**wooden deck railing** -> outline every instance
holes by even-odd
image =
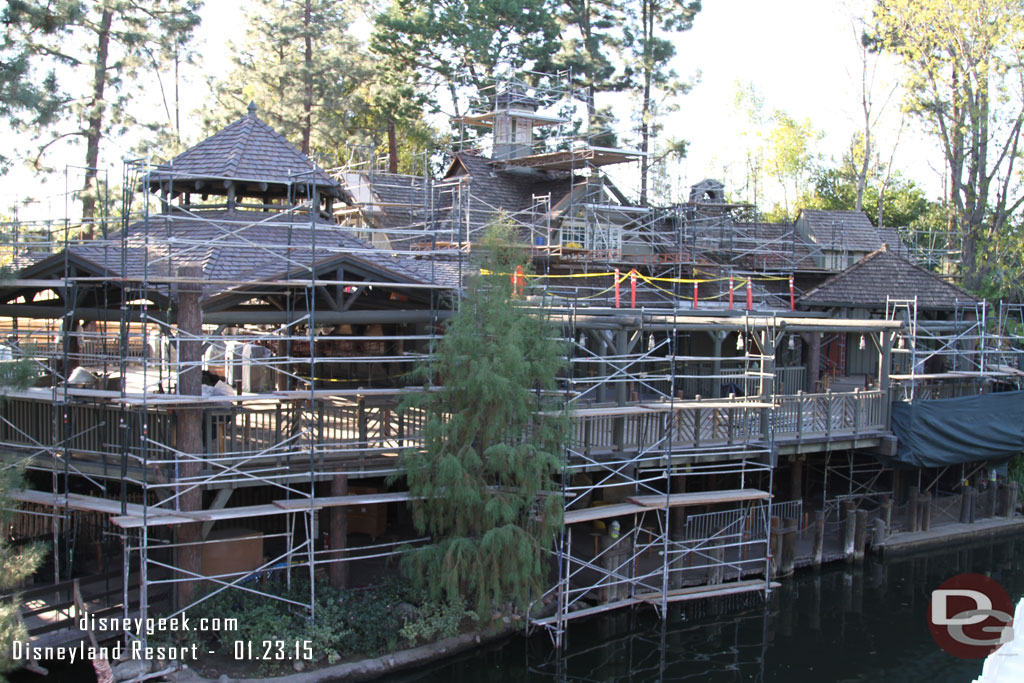
[[[256,466],[272,462],[279,466],[302,467],[312,457],[316,463],[397,454],[404,449],[417,446],[426,415],[419,409],[397,410],[397,402],[320,400],[204,409],[203,426],[205,452],[211,457],[232,459]],[[55,404],[51,401],[10,397],[0,407],[0,447],[23,454],[67,454],[106,464],[112,477],[118,474],[122,453],[127,453],[129,467],[174,459],[174,412],[165,408],[120,407],[101,403]],[[684,404],[652,403],[618,408],[607,406],[578,409],[573,418],[570,448],[579,452],[634,451],[671,451],[723,444],[739,444],[763,438],[762,404],[738,397],[689,401]],[[888,405],[886,392],[856,390],[851,393],[802,394],[775,396],[768,424],[776,439],[887,430]]]

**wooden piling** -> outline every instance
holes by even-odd
[[[919,497],[919,515],[918,526],[921,531],[930,531],[932,503],[932,493],[926,492]]]
[[[792,574],[794,567],[795,549],[799,524],[799,520],[795,518],[786,518],[784,521],[784,527],[781,540],[780,565],[780,575],[785,576]]]
[[[347,586],[349,571],[348,562],[344,561],[345,557],[344,551],[347,547],[348,525],[348,506],[335,506],[330,508],[329,519],[329,540],[331,556],[334,561],[329,566],[329,579],[332,586],[338,588],[343,588]],[[336,474],[331,481],[331,496],[348,496],[348,476],[343,474]]]
[[[868,511],[864,510],[857,510],[855,514],[854,547],[854,561],[859,562],[864,560],[867,532]]]
[[[919,491],[917,487],[911,487],[908,496],[906,514],[906,531],[911,532],[918,531],[918,507]]]
[[[854,513],[854,505],[852,501],[844,500],[841,504],[841,513],[843,529],[843,546],[844,558],[846,562],[852,562],[854,558],[855,544],[856,516]]]
[[[970,523],[970,494],[971,486],[964,486],[960,495],[959,523]]]
[[[202,320],[200,297],[202,290],[202,269],[198,266],[181,266],[177,271],[178,308],[177,325],[179,355],[177,384],[178,394],[201,396]],[[200,458],[203,452],[202,435],[202,408],[184,405],[175,410],[175,446],[181,460],[176,468],[178,480],[189,481],[199,476]],[[202,574],[201,524],[197,522],[175,526],[175,540],[178,546],[175,550],[176,566],[183,572],[173,578],[184,578]],[[178,497],[179,509],[184,512],[196,512],[202,509],[202,486],[193,486],[184,490]],[[192,579],[176,582],[176,605],[179,610],[192,603],[197,585]]]
[[[769,546],[771,574],[775,577],[780,575],[781,548],[780,527],[781,521],[779,517],[773,516],[770,520],[770,529]]]
[[[879,519],[883,522],[885,535],[888,535],[891,528],[892,504],[892,498],[887,494],[883,494],[880,499],[879,515]]]
[[[825,520],[824,512],[818,509],[814,514],[814,532],[813,563],[815,567],[819,567],[822,563]]]

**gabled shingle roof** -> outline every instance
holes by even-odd
[[[828,279],[799,299],[802,306],[813,307],[849,306],[853,307],[884,308],[888,297],[907,300],[917,297],[918,307],[929,309],[954,309],[957,302],[978,302],[976,297],[949,283],[938,276],[912,263],[883,247],[865,257],[853,265]]]
[[[168,164],[157,169],[151,176],[151,185],[163,182],[191,182],[202,179],[214,180],[233,179],[250,183],[264,183],[280,186],[292,184],[300,186],[314,182],[322,193],[340,198],[339,183],[330,177],[297,148],[256,116],[255,105],[250,105],[249,113],[177,156]]]
[[[834,251],[870,252],[879,248],[882,242],[877,229],[873,226],[865,213],[860,211],[802,209],[801,214],[806,220],[810,238],[824,249]]]
[[[457,273],[448,268],[433,268],[429,262],[388,254],[354,237],[344,228],[320,218],[314,226],[308,216],[242,211],[209,210],[157,215],[129,226],[126,237],[119,232],[107,239],[68,247],[70,254],[80,261],[92,264],[100,274],[112,277],[140,278],[144,275],[157,279],[175,276],[180,265],[200,265],[205,284],[202,295],[206,298],[230,292],[239,283],[280,279],[291,273],[308,278],[308,266],[342,259],[398,282],[438,284],[447,287],[457,286]],[[173,299],[173,293],[165,283],[150,287]],[[61,253],[49,258],[61,261]]]

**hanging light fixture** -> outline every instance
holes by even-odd
[[[736,351],[741,351],[745,349],[744,344],[743,333],[737,333]]]
[[[866,346],[866,343],[865,336],[861,333],[858,346],[859,350],[865,350]]]
[[[582,348],[585,349],[587,348],[586,339],[585,333],[580,332],[579,339],[578,345]]]
[[[905,344],[904,337],[900,335],[898,342],[898,347],[899,349],[903,349],[905,348]]]
[[[654,333],[652,332],[649,337],[648,344],[648,353],[654,350],[656,344],[655,339]]]
[[[793,335],[789,335],[788,342],[788,347],[790,351],[794,351],[796,346],[795,341],[795,336]]]

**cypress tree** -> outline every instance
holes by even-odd
[[[441,384],[409,399],[406,404],[424,409],[423,447],[403,453],[400,460],[409,488],[413,521],[419,532],[431,535],[432,544],[412,550],[404,557],[405,572],[434,599],[465,600],[482,616],[499,604],[513,603],[522,608],[541,591],[549,570],[545,557],[562,522],[562,502],[558,480],[569,423],[557,389],[557,375],[564,365],[564,348],[549,320],[514,296],[509,274],[528,263],[526,250],[515,244],[515,230],[508,222],[500,220],[490,227],[479,251],[481,272],[469,278],[459,312],[450,320],[428,373]]]

